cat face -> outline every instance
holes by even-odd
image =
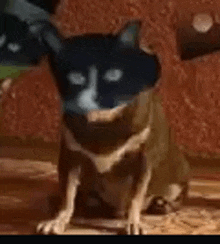
[[[157,57],[153,55],[149,55],[139,48],[138,42],[139,36],[140,22],[136,21],[131,21],[116,35],[92,34],[77,36],[68,39],[64,39],[59,36],[55,27],[47,21],[38,21],[29,25],[25,22],[20,21],[17,17],[7,14],[2,14],[0,24],[0,63],[12,65],[35,64],[44,53],[49,53],[52,70],[56,78],[57,84],[63,103],[64,112],[71,114],[87,114],[90,110],[109,109],[117,107],[123,103],[128,103],[140,92],[145,88],[154,86],[160,75],[160,64]]]
[[[46,48],[41,44],[37,37],[36,37],[30,32],[28,24],[20,20],[16,17],[5,13],[1,13],[0,18],[0,64],[12,66],[13,65],[25,66],[35,64],[39,61],[40,57],[46,52]]]
[[[131,22],[116,35],[89,34],[71,38],[67,40],[61,40],[54,38],[54,33],[47,32],[44,37],[54,51],[50,58],[52,67],[57,79],[57,83],[60,94],[62,98],[65,112],[71,114],[87,114],[90,110],[109,109],[114,108],[124,103],[129,103],[139,92],[148,87],[153,87],[158,79],[160,74],[160,65],[156,56],[149,55],[140,49],[138,45],[138,35],[140,26],[140,22]]]

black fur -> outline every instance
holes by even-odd
[[[0,39],[5,37],[5,41],[0,47],[0,63],[6,65],[34,65],[38,63],[42,56],[46,54],[47,50],[45,46],[39,41],[38,37],[34,36],[30,31],[27,23],[18,19],[18,17],[9,14],[3,13],[0,16]],[[18,45],[20,46],[20,50],[16,52],[11,51],[8,47],[9,44]]]
[[[80,107],[77,100],[82,92],[89,88],[91,80],[89,72],[91,67],[97,68],[97,92],[95,100],[99,109],[106,109],[116,107],[122,102],[129,102],[131,98],[147,87],[154,87],[160,76],[160,64],[157,56],[145,53],[139,46],[137,41],[139,32],[140,24],[138,21],[130,21],[117,35],[89,34],[73,37],[65,40],[60,36],[52,25],[47,25],[42,31],[42,39],[45,45],[50,51],[50,59],[52,70],[56,78],[59,91],[64,103],[64,111],[70,114],[84,114],[90,110]],[[112,69],[122,71],[124,75],[116,82],[109,82],[104,79],[106,72]],[[68,76],[71,73],[76,73],[81,75],[86,80],[81,84],[73,84]],[[123,40],[123,35],[131,35],[129,40]]]

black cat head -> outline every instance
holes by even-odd
[[[58,34],[57,30],[49,21],[49,13],[42,8],[43,0],[5,0],[4,13],[1,14],[0,37],[0,64],[9,65],[29,65],[36,64],[42,56],[46,53],[50,54],[51,67],[57,81],[57,85],[64,105],[64,110],[69,113],[85,114],[92,109],[106,109],[116,107],[122,103],[129,103],[134,96],[147,87],[154,87],[160,75],[160,64],[156,56],[145,53],[139,46],[139,41],[140,21],[132,21],[128,23],[115,35],[93,34],[88,34],[65,39]]]
[[[52,70],[56,77],[58,88],[63,101],[65,112],[72,114],[84,114],[93,109],[107,109],[116,107],[122,103],[129,103],[131,99],[145,88],[154,87],[160,75],[160,64],[156,56],[145,53],[139,46],[139,41],[140,21],[131,21],[125,26],[115,35],[93,34],[88,34],[72,37],[65,40],[59,36],[55,28],[51,25],[46,25],[41,34],[44,44],[49,48],[51,53],[50,58]]]
[[[25,66],[37,64],[40,59],[47,51],[46,47],[42,44],[36,36],[32,34],[27,23],[20,20],[15,16],[4,13],[0,15],[0,65],[7,65],[11,66],[16,65],[22,66],[23,65]]]
[[[40,42],[39,36],[39,32],[30,28],[31,23],[37,20],[40,20],[45,22],[49,21],[50,15],[54,13],[55,7],[58,1],[53,1],[35,0],[1,0],[0,5],[1,9],[0,14],[0,65],[15,66],[13,65],[24,66],[33,65],[37,63],[40,59],[47,51],[46,47]]]

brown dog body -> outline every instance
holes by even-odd
[[[128,234],[140,234],[140,215],[142,210],[146,207],[149,197],[155,195],[162,196],[169,201],[175,200],[179,195],[182,189],[182,185],[187,181],[189,169],[188,164],[184,157],[173,142],[171,133],[163,111],[160,98],[156,95],[152,89],[141,93],[137,96],[133,103],[114,111],[109,110],[109,116],[98,115],[89,117],[71,117],[64,114],[63,118],[62,137],[59,164],[58,168],[59,172],[60,191],[62,202],[59,211],[54,219],[39,224],[38,230],[45,234],[52,233],[62,233],[74,213],[76,195],[79,190],[86,194],[95,190],[105,202],[116,209],[119,213],[128,214],[128,224],[126,230]]]

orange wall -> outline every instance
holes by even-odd
[[[151,44],[159,55],[162,65],[162,76],[159,86],[159,92],[162,96],[164,109],[170,124],[175,132],[175,137],[178,144],[187,147],[195,152],[220,153],[220,53],[211,54],[193,61],[181,61],[178,56],[176,38],[176,28],[182,23],[189,21],[193,13],[207,10],[217,17],[220,9],[220,1],[198,0],[199,1],[180,0],[76,0],[61,0],[54,20],[61,32],[65,35],[80,34],[88,32],[100,32],[107,33],[117,31],[129,19],[139,18],[143,20],[141,46],[144,47]],[[41,136],[48,140],[57,141],[59,132],[59,104],[58,95],[48,68],[46,60],[37,69],[22,76],[3,98],[3,125],[4,133],[8,135],[26,135]]]

